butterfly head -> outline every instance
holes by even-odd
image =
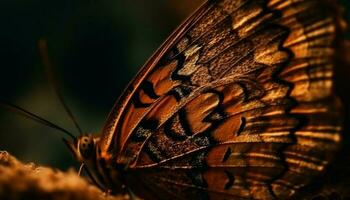
[[[64,141],[72,153],[75,158],[80,162],[83,163],[87,163],[94,159],[96,155],[97,145],[98,138],[94,137],[90,133],[89,135],[85,134],[83,134],[77,138],[72,141],[71,141],[64,139]]]
[[[99,187],[105,189],[106,185],[101,177],[102,176],[104,172],[99,170],[101,169],[101,168],[99,160],[98,153],[98,142],[99,138],[94,136],[90,134],[83,134],[75,138],[71,141],[64,139],[65,144],[66,144],[72,153],[75,158],[80,162],[91,178]]]
[[[79,162],[83,164],[84,168],[90,177],[95,183],[99,187],[104,190],[111,190],[112,187],[114,192],[125,193],[125,187],[123,183],[120,179],[121,179],[120,175],[119,170],[115,170],[111,173],[104,170],[109,170],[113,169],[109,164],[109,162],[100,156],[100,151],[98,143],[99,143],[99,137],[94,135],[88,134],[90,135],[84,134],[79,136],[71,141],[64,139],[64,141],[74,156]],[[113,182],[110,181],[110,178],[106,177],[106,174],[114,174]]]
[[[95,137],[91,134],[83,134],[72,140],[74,141],[68,141],[70,140],[63,139],[65,143],[66,144],[73,155],[84,167],[93,181],[101,188],[105,189],[105,185],[103,180],[101,180],[99,170],[99,166],[97,166],[98,162],[96,162],[98,159],[98,137]]]

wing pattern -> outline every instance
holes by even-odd
[[[151,59],[131,84],[120,102],[121,107],[116,106],[111,113],[101,141],[102,150],[118,163],[127,165],[130,172],[128,180],[130,188],[143,197],[153,199],[284,199],[291,197],[300,188],[304,186],[324,170],[336,151],[340,138],[341,127],[340,104],[333,93],[332,74],[334,49],[333,45],[337,29],[334,15],[327,7],[326,1],[311,0],[218,0],[207,2],[179,28]]]

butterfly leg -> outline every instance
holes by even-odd
[[[129,199],[132,200],[143,200],[138,197],[128,188],[127,191],[128,191]]]

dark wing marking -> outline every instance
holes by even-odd
[[[102,155],[106,157],[111,157],[109,155],[118,142],[114,141],[117,140],[116,134],[119,130],[120,123],[123,122],[123,117],[124,113],[128,108],[132,102],[131,100],[134,95],[138,92],[137,89],[151,72],[154,71],[154,68],[159,68],[159,64],[160,60],[164,55],[174,44],[183,34],[187,30],[191,28],[194,23],[204,15],[211,6],[209,2],[205,2],[201,7],[180,26],[177,29],[162,45],[146,63],[139,72],[129,84],[123,93],[116,102],[108,116],[105,125],[102,130],[102,134],[100,142],[100,147]],[[142,112],[142,110],[138,112]]]

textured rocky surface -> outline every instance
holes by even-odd
[[[64,172],[47,167],[37,166],[33,163],[25,164],[19,161],[8,153],[1,150],[0,155],[0,200],[40,199],[51,200],[126,200],[126,197],[118,196],[111,196],[107,195],[84,179],[78,176],[76,171],[71,170]]]

